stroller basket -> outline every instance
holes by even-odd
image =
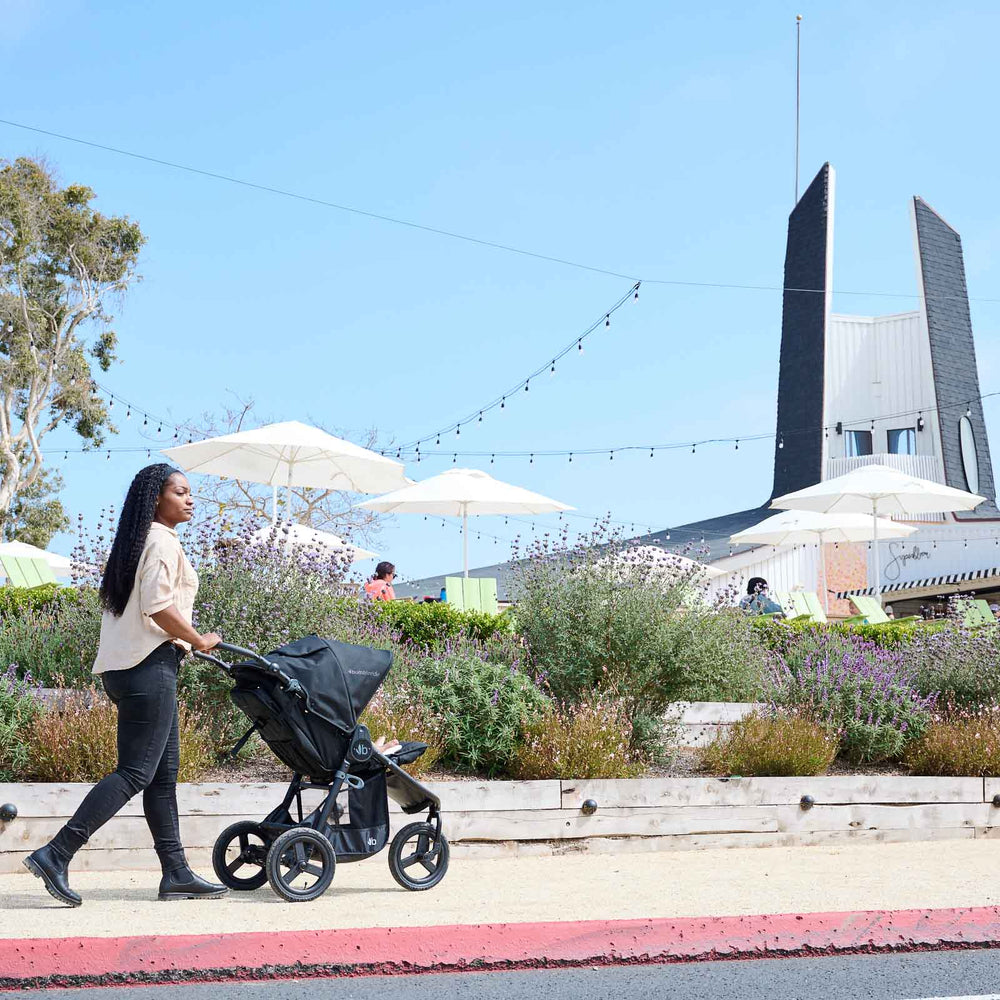
[[[309,636],[264,655],[222,642],[217,649],[244,658],[233,665],[211,654],[195,653],[233,676],[232,700],[254,724],[235,750],[256,730],[279,759],[294,772],[282,802],[260,822],[242,821],[223,831],[216,842],[212,860],[218,877],[232,889],[257,889],[268,880],[278,894],[291,901],[315,899],[331,884],[337,862],[359,861],[379,852],[389,843],[389,797],[398,802],[405,814],[428,812],[426,821],[408,824],[398,831],[389,850],[389,867],[397,883],[410,890],[429,889],[445,876],[449,856],[447,840],[441,831],[440,799],[399,766],[418,758],[427,745],[410,741],[388,756],[375,749],[366,727],[357,721],[392,666],[392,653]],[[301,792],[318,789],[326,793],[320,805],[305,816]],[[347,814],[336,798],[346,790]]]

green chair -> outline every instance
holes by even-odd
[[[498,614],[497,582],[496,578],[482,578],[446,577],[445,582],[446,600],[459,610],[483,612],[494,614]]]
[[[0,563],[7,578],[8,584],[15,587],[34,588],[58,582],[47,560],[40,558],[20,556],[0,555]]]
[[[973,600],[963,600],[959,602],[959,608],[963,613],[963,623],[967,628],[990,627],[996,627],[998,623],[991,610],[988,602],[982,598]]]
[[[921,616],[917,615],[906,616],[901,618],[891,619],[886,614],[876,598],[868,596],[857,595],[849,598],[858,611],[865,624],[883,624],[890,621],[905,622],[918,622],[923,620]],[[850,622],[857,621],[853,617]]]
[[[802,592],[802,598],[806,607],[814,622],[821,623],[827,623],[827,616],[818,596],[815,592]]]
[[[782,608],[786,622],[796,622],[808,620],[811,616],[804,603],[799,602],[800,592],[785,592],[771,591],[770,595]]]

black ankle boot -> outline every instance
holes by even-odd
[[[70,888],[68,881],[68,861],[49,844],[31,853],[22,863],[33,874],[42,879],[49,894],[54,898],[72,907],[81,906],[82,898]]]
[[[227,894],[229,890],[223,885],[210,882],[198,876],[189,868],[182,868],[163,875],[160,883],[158,900],[168,900],[202,898],[216,898]]]

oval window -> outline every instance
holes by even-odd
[[[978,494],[979,488],[978,456],[974,433],[971,421],[968,417],[963,416],[959,423],[961,455],[968,491]]]

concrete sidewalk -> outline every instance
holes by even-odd
[[[317,902],[289,905],[267,887],[218,900],[165,903],[156,900],[157,876],[149,872],[82,872],[71,879],[85,901],[78,910],[62,907],[28,874],[0,877],[0,967],[0,981],[42,980],[79,966],[79,981],[185,974],[239,975],[251,969],[343,969],[354,971],[436,967],[445,957],[450,968],[473,962],[497,965],[554,961],[655,960],[722,953],[795,953],[797,947],[811,950],[1000,943],[1000,846],[986,839],[896,844],[723,850],[454,861],[443,883],[428,892],[410,893],[394,884],[383,857],[339,867],[332,888]]]
[[[549,921],[628,919],[838,911],[1000,906],[1000,845],[986,839],[855,846],[716,850],[692,852],[453,861],[445,880],[431,891],[410,893],[395,885],[382,854],[360,863],[339,866],[332,887],[316,902],[300,904],[285,903],[267,885],[252,893],[232,893],[221,900],[165,902],[156,901],[158,874],[151,872],[73,872],[71,883],[85,900],[79,909],[63,907],[47,895],[40,880],[28,874],[0,876],[0,909],[9,917],[0,923],[0,938],[147,935]]]

